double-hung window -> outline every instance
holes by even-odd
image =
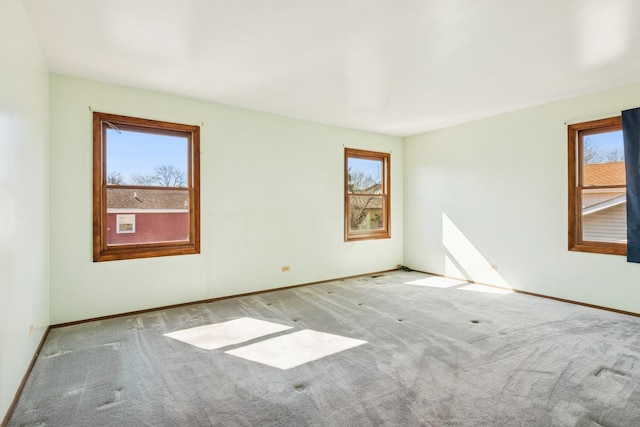
[[[199,126],[165,122],[94,112],[93,117],[93,261],[102,261],[200,253],[199,140]]]
[[[386,238],[390,238],[390,154],[369,151],[350,149],[345,149],[345,164],[344,168],[345,194],[345,241]]]
[[[569,215],[569,250],[590,252],[626,255],[626,185],[622,126],[620,116],[606,119],[568,125]]]

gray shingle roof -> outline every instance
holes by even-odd
[[[189,191],[186,189],[150,189],[112,188],[107,189],[107,209],[189,209]]]

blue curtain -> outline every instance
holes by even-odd
[[[640,108],[633,109],[622,111],[622,121],[626,175],[627,227],[627,261],[630,262],[640,263]]]

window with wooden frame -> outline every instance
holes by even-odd
[[[621,117],[604,119],[568,125],[568,151],[569,213],[568,242],[569,250],[622,255],[626,255],[626,181]]]
[[[345,241],[390,238],[390,154],[346,148],[345,153],[344,175],[345,207]]]
[[[181,124],[94,112],[93,119],[93,261],[104,261],[200,253],[199,126]]]

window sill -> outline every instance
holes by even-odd
[[[627,252],[627,248],[626,244],[607,243],[599,242],[589,242],[587,243],[583,243],[570,246],[569,249],[570,251],[579,252],[596,253],[612,255],[621,255],[626,256]]]

